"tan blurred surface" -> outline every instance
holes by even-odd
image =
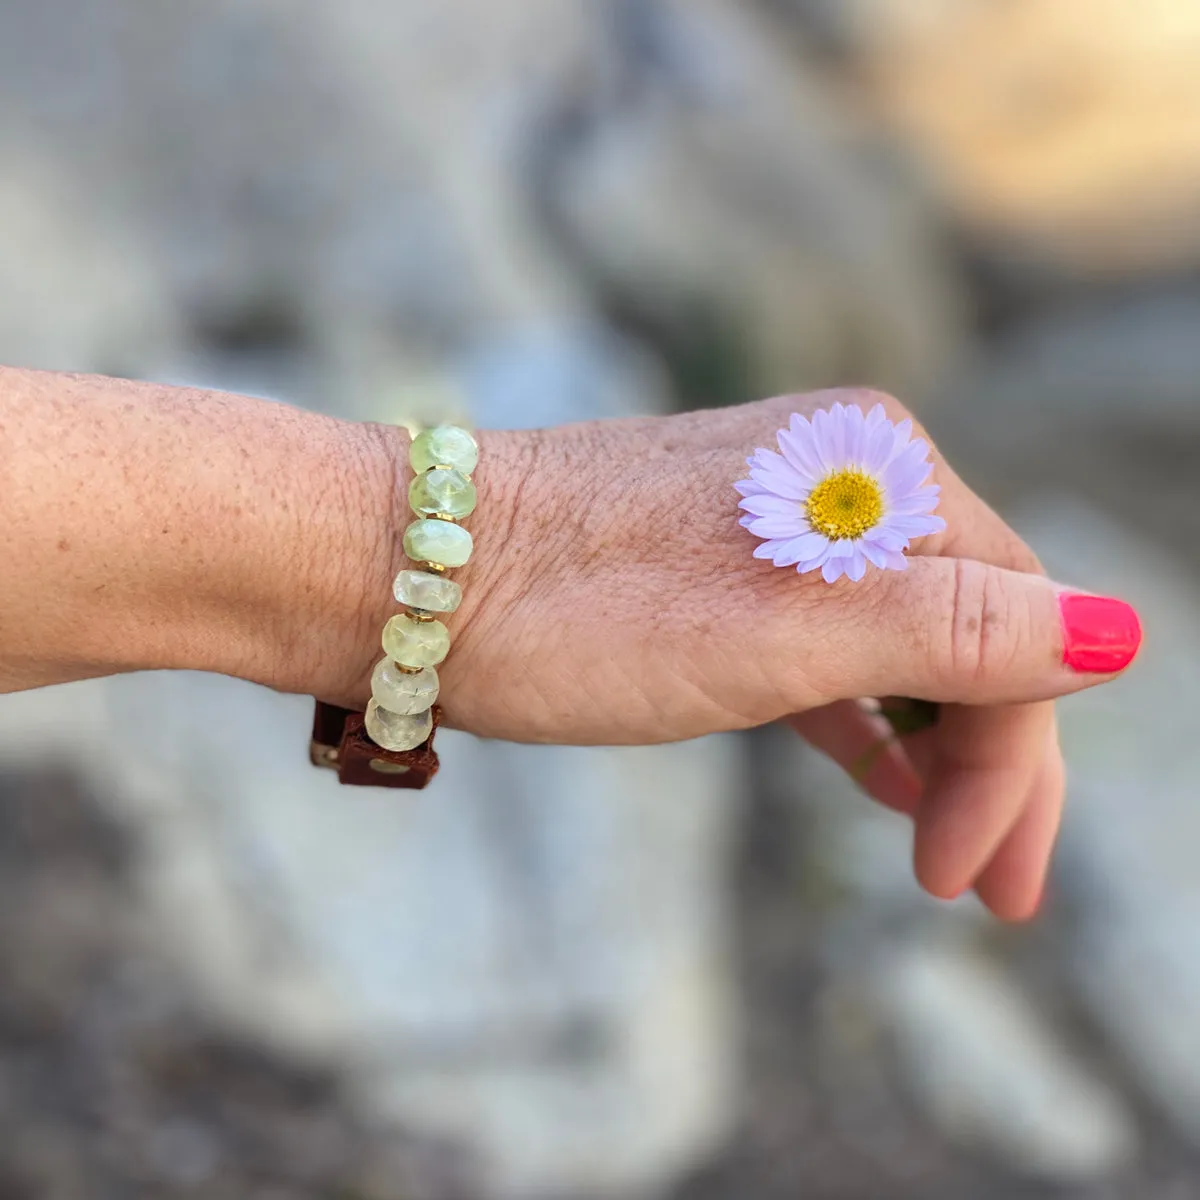
[[[923,159],[953,211],[985,236],[1008,239],[1086,272],[1113,273],[1134,268],[1170,268],[1195,263],[1200,245],[1200,6],[1176,0],[1022,0],[1012,5],[960,0],[849,0],[861,37],[871,105]]]

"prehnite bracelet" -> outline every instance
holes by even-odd
[[[474,547],[471,534],[458,523],[475,510],[477,495],[471,476],[479,459],[475,437],[459,426],[441,425],[415,435],[408,454],[414,472],[408,498],[416,519],[404,530],[403,550],[416,566],[399,571],[393,586],[395,598],[406,610],[388,619],[381,636],[385,657],[376,664],[371,679],[372,696],[364,715],[318,703],[311,748],[312,762],[337,769],[342,783],[422,788],[437,770],[438,761],[431,744],[438,721],[440,683],[437,670],[450,649],[450,633],[440,618],[457,610],[463,597],[460,586],[446,576],[448,571],[466,564]]]

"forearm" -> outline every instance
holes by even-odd
[[[356,687],[357,657],[368,654],[394,558],[397,464],[407,438],[400,430],[353,424],[246,397],[108,379],[0,369],[0,690],[15,690],[76,678],[147,668],[192,668],[238,675],[287,690],[336,692]]]

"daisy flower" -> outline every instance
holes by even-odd
[[[908,565],[904,554],[912,539],[944,530],[945,520],[933,515],[941,488],[926,482],[932,470],[927,442],[912,438],[912,421],[890,424],[882,405],[876,405],[867,416],[857,407],[835,404],[831,410],[816,412],[811,421],[794,413],[787,428],[777,434],[780,453],[760,448],[748,459],[750,477],[735,484],[745,514],[739,522],[762,541],[753,556],[772,560],[776,566],[795,566],[800,574],[819,569],[830,584],[845,575],[855,582],[863,578],[869,562],[880,568],[902,570]]]

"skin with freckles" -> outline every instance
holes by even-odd
[[[1064,771],[1054,725],[1054,698],[1112,679],[1129,657],[1105,635],[1105,604],[1088,605],[1089,636],[1106,654],[1071,655],[1060,614],[1061,589],[1044,577],[1030,549],[933,453],[946,531],[914,543],[906,572],[870,570],[864,580],[832,583],[752,557],[758,540],[739,525],[737,482],[753,449],[772,446],[789,416],[840,403],[885,407],[893,422],[909,414],[890,396],[845,389],[675,416],[572,425],[529,433],[481,432],[472,561],[452,575],[464,586],[464,605],[447,620],[454,646],[441,671],[445,723],[489,737],[575,744],[650,744],[783,721],[846,768],[882,803],[912,816],[916,876],[935,896],[950,897],[972,886],[1001,918],[1026,918],[1036,910],[1061,813]],[[12,690],[126,670],[171,666],[213,670],[356,707],[366,702],[381,626],[395,610],[390,579],[406,563],[398,541],[407,522],[407,435],[393,428],[348,423],[243,397],[92,378],[0,370],[0,555],[19,568],[0,576],[0,690]],[[911,696],[941,703],[937,726],[879,744],[889,728],[862,698]]]

